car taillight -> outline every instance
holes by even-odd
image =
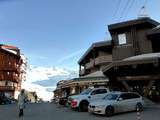
[[[77,107],[77,101],[76,100],[72,100],[71,103],[71,107],[73,108]]]

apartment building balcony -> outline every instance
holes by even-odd
[[[6,80],[18,83],[20,81],[20,77],[14,75],[4,76],[1,75],[0,77],[0,81],[5,80]]]
[[[112,62],[112,55],[109,55],[105,56],[100,56],[95,59],[95,65],[97,65],[105,63]]]
[[[13,86],[0,86],[0,91],[14,91],[15,89],[15,87]]]
[[[4,65],[0,64],[0,71],[14,71],[20,73],[20,67],[16,65]]]
[[[20,81],[20,77],[16,76],[11,77],[13,78],[12,81],[15,82],[19,82]]]

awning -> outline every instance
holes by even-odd
[[[82,78],[87,78],[100,77],[105,77],[105,76],[102,71],[98,71],[94,72],[85,76],[79,77]]]
[[[158,63],[160,58],[160,53],[147,53],[149,54],[144,54],[131,57],[124,59],[120,61],[117,61],[113,62],[105,67],[105,68],[101,71],[106,72],[110,69],[114,67],[124,66],[131,65],[145,64],[152,63]]]

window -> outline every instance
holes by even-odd
[[[131,98],[139,98],[141,97],[137,94],[132,93],[130,94]]]
[[[85,90],[80,93],[81,95],[85,95],[89,94],[92,90],[93,89],[87,89]]]
[[[119,34],[118,37],[118,39],[119,45],[126,44],[126,34],[124,32],[123,34]]]
[[[95,89],[94,91],[92,91],[91,95],[95,95],[97,93]]]
[[[99,89],[99,94],[103,94],[108,92],[107,91],[106,89]]]
[[[123,100],[130,99],[139,98],[140,96],[136,94],[132,93],[125,93],[121,95],[121,97]]]
[[[117,94],[109,94],[105,96],[104,99],[109,100],[116,100],[117,99],[119,95]]]
[[[6,81],[5,84],[5,86],[8,86],[8,81]]]
[[[107,93],[107,90],[105,89],[96,89],[98,90],[94,90],[91,94],[92,95],[98,94],[102,94]]]
[[[128,95],[126,94],[122,94],[120,97],[124,100],[128,99]]]

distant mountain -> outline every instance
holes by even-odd
[[[67,80],[78,77],[78,73],[75,71],[65,69],[61,69],[61,70],[56,68],[48,70],[47,69],[44,73],[44,70],[40,69],[42,70],[40,70],[34,67],[34,71],[33,69],[30,69],[31,73],[31,74],[35,73],[39,75],[46,76],[44,77],[45,79],[40,80],[36,79],[38,80],[33,80],[33,81],[32,83],[40,85],[44,87],[56,86],[57,82],[61,80]]]
[[[57,82],[61,80],[66,80],[71,79],[79,76],[77,71],[65,69],[57,67],[52,67],[36,66],[32,66],[34,65],[28,67],[27,72],[26,81],[23,81],[22,88],[27,90],[30,91],[36,91],[38,96],[41,98],[43,98],[45,100],[50,100],[53,96],[53,91],[56,87]]]

